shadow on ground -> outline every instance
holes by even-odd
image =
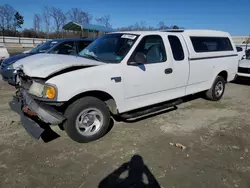
[[[136,188],[161,188],[161,187],[156,179],[149,169],[144,163],[143,158],[139,155],[134,155],[129,162],[122,164],[119,168],[114,171],[101,181],[98,187],[99,188],[127,188],[131,187]],[[126,173],[127,171],[127,177],[123,178],[121,178],[122,174]],[[142,177],[144,176],[145,178]]]
[[[243,85],[250,86],[250,78],[245,77],[247,78],[239,77],[237,79],[230,83],[234,84],[238,84]]]
[[[177,106],[172,106],[174,107],[167,108],[162,110],[147,114],[144,115],[136,118],[130,119],[122,119],[118,117],[113,118],[118,122],[132,123],[136,123],[136,122],[151,118],[152,117],[153,117],[166,113],[179,109],[178,108]],[[184,103],[188,102],[202,98],[205,99],[204,97],[204,93],[203,92],[199,92],[201,93],[198,93],[191,95],[186,96],[182,98],[183,102]]]

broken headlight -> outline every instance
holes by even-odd
[[[55,86],[49,84],[36,82],[37,81],[33,81],[33,82],[30,87],[29,89],[29,93],[35,96],[47,99],[55,99],[57,95],[57,90]]]

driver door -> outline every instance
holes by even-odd
[[[158,35],[148,35],[143,37],[135,49],[130,58],[129,61],[135,62],[135,54],[138,52],[144,53],[147,59],[144,64],[127,65],[123,68],[124,72],[123,74],[124,82],[124,95],[126,106],[124,111],[127,111],[138,108],[164,101],[167,97],[166,98],[167,93],[166,90],[174,85],[170,82],[173,82],[172,77],[172,70],[171,66],[167,61],[167,57],[165,45],[163,41],[162,36]]]

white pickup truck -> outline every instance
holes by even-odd
[[[104,34],[92,43],[77,56],[71,56],[48,54],[35,55],[19,60],[14,66],[18,69],[18,90],[17,95],[22,104],[22,110],[29,116],[37,116],[43,121],[52,125],[61,124],[70,138],[78,142],[89,142],[100,138],[105,134],[109,126],[111,117],[117,117],[125,119],[135,118],[173,106],[180,104],[183,96],[201,92],[210,100],[217,101],[222,97],[225,90],[225,83],[234,80],[237,73],[238,63],[238,57],[236,48],[229,34],[221,31],[201,30],[168,30],[164,31],[143,31],[117,32]]]

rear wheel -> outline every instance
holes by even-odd
[[[206,91],[205,95],[208,100],[217,101],[221,99],[224,93],[225,89],[225,84],[226,82],[223,77],[219,76],[217,76],[211,88],[207,91]]]
[[[102,137],[107,131],[109,127],[110,123],[110,115],[109,110],[107,106],[104,102],[97,98],[93,97],[85,97],[83,98],[78,100],[71,104],[67,109],[65,113],[65,117],[68,119],[64,122],[63,126],[66,132],[70,138],[77,142],[81,143],[93,141],[98,139]]]

